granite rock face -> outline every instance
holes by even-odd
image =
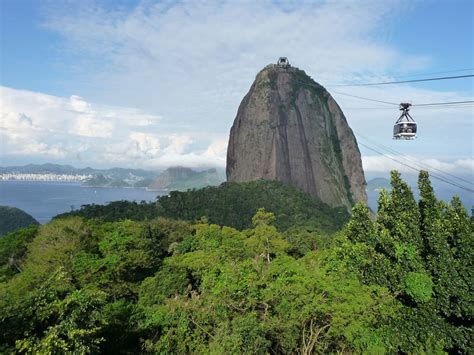
[[[227,155],[227,181],[242,182],[263,179],[281,181],[298,187],[333,207],[342,206],[350,209],[355,202],[366,201],[365,180],[360,154],[355,137],[338,105],[329,93],[301,70],[292,67],[284,68],[274,65],[267,65],[257,76],[249,91],[242,101],[230,133]]]

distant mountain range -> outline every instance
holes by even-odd
[[[185,167],[171,167],[163,171],[151,171],[140,169],[117,168],[105,169],[94,169],[89,167],[83,168],[75,168],[69,165],[45,164],[31,164],[23,166],[18,166],[0,167],[0,174],[30,174],[45,175],[50,174],[72,176],[91,176],[82,180],[82,186],[87,187],[123,187],[146,188],[152,190],[176,190],[183,191],[194,188],[218,185],[225,180],[218,173],[216,169],[210,169],[202,171],[198,171]],[[49,175],[47,180],[51,181]]]
[[[383,189],[390,191],[391,189],[390,180],[386,178],[378,177],[377,177],[367,181],[367,185],[366,187],[367,191],[379,191]]]
[[[129,180],[136,180],[142,178],[153,178],[159,175],[159,172],[140,169],[117,168],[105,169],[94,169],[89,167],[83,168],[75,168],[69,165],[48,164],[30,164],[23,166],[18,166],[0,167],[0,173],[35,174],[49,174],[82,175],[99,175],[101,174],[110,179]]]

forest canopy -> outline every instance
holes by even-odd
[[[5,353],[288,353],[414,353],[473,352],[472,320],[473,221],[456,196],[450,204],[437,200],[426,172],[421,172],[419,178],[420,201],[415,201],[411,190],[397,172],[392,172],[390,193],[383,191],[379,198],[379,207],[375,218],[365,205],[357,204],[348,223],[336,233],[308,227],[318,222],[319,214],[309,215],[310,225],[302,219],[287,218],[277,209],[257,208],[240,228],[222,225],[229,219],[224,201],[213,200],[217,194],[214,190],[199,190],[190,195],[171,196],[163,203],[165,211],[189,211],[194,202],[198,212],[182,221],[163,213],[161,217],[133,220],[121,218],[114,221],[77,215],[62,216],[43,226],[19,230],[0,240],[0,352]],[[210,209],[214,202],[216,211],[199,210],[203,205]],[[230,186],[225,196],[231,196],[234,186]]]

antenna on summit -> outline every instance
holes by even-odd
[[[290,67],[291,66],[287,57],[280,57],[277,62],[277,66],[286,69]]]

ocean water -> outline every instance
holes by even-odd
[[[4,205],[16,207],[21,209],[28,213],[41,223],[46,223],[58,214],[80,208],[81,205],[88,204],[104,204],[112,201],[123,200],[134,201],[138,202],[143,201],[153,201],[159,196],[167,194],[165,191],[146,191],[145,189],[125,188],[95,188],[81,187],[79,183],[34,182],[16,181],[0,181],[0,205]],[[454,194],[458,194],[470,213],[474,202],[474,194],[457,189],[446,189],[439,186],[435,186],[435,192],[438,198],[449,202]],[[377,201],[379,193],[375,191],[368,191],[368,205],[373,211],[377,211]],[[414,189],[415,197],[417,197],[417,190]]]
[[[61,213],[68,212],[72,209],[78,209],[81,205],[88,204],[104,204],[112,201],[123,200],[134,201],[138,202],[143,201],[153,201],[158,196],[167,194],[167,192],[153,191],[146,191],[145,189],[125,188],[101,188],[81,187],[79,183],[36,182],[18,181],[0,181],[0,205],[12,206],[23,210],[31,215],[42,224],[48,222],[53,217]]]

